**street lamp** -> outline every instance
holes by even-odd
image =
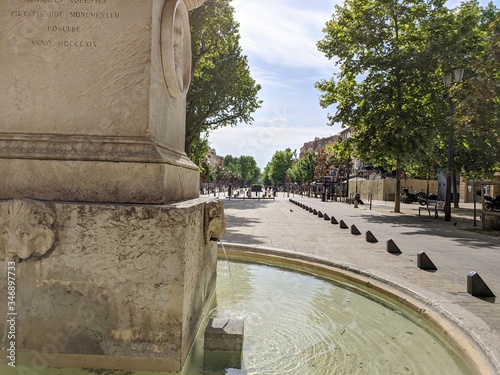
[[[358,168],[356,165],[355,170],[355,184],[356,182],[355,192],[357,195],[358,191]]]
[[[449,135],[448,140],[448,149],[447,172],[446,184],[445,211],[445,221],[451,221],[451,186],[452,182],[453,160],[453,137],[454,129],[453,114],[454,110],[452,101],[449,92],[452,80],[451,74],[445,74],[443,79],[445,88],[447,92],[446,98],[447,98],[449,102],[450,114]],[[454,77],[456,83],[460,83],[462,79],[464,71],[464,68],[458,68],[454,70]]]

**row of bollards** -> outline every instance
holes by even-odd
[[[471,294],[472,296],[486,298],[491,297],[495,297],[495,295],[479,275],[476,271],[471,271],[467,276],[467,293]],[[338,225],[342,229],[349,229],[348,225],[342,220],[338,221],[334,216],[330,216],[295,200],[289,199],[290,202],[304,209],[325,220],[330,220],[331,224]],[[426,253],[423,251],[417,254],[417,268],[428,271],[437,271],[438,269]],[[397,255],[402,254],[402,252],[392,239],[388,239],[386,246],[386,250],[388,253]],[[378,241],[371,231],[366,231],[366,242],[373,243],[377,243]],[[356,235],[361,235],[361,233],[355,225],[351,225],[351,234]]]

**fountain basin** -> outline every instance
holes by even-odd
[[[357,269],[353,266],[335,262],[322,258],[317,258],[306,254],[271,248],[256,247],[237,244],[225,244],[227,255],[232,260],[264,264],[292,270],[326,279],[339,284],[404,315],[409,319],[415,321],[425,329],[450,351],[454,353],[457,360],[462,362],[463,368],[460,373],[483,374],[497,374],[494,360],[490,358],[487,350],[480,341],[463,329],[461,323],[439,307],[416,292],[365,271]],[[427,361],[427,356],[422,356],[418,361]],[[219,259],[226,257],[219,251]],[[428,373],[424,370],[410,373]],[[440,373],[434,369],[430,373]],[[220,306],[219,292],[217,302]],[[452,373],[447,368],[446,374]],[[218,283],[222,282],[220,274]],[[376,342],[371,345],[380,345]]]
[[[365,374],[405,373],[412,374],[495,374],[487,357],[475,345],[473,339],[425,301],[394,285],[389,285],[377,278],[344,265],[285,251],[233,245],[225,245],[231,269],[225,255],[219,251],[217,288],[210,313],[206,316],[182,374],[187,375],[230,375],[267,374],[280,375]],[[212,361],[204,361],[203,344],[203,329],[210,318],[244,319],[245,327],[242,362],[235,361],[235,366],[220,367],[219,357]],[[32,375],[92,375],[100,370],[78,369],[43,369],[31,368],[23,372]],[[129,375],[165,375],[174,373],[137,371],[125,373]],[[0,367],[1,373],[6,375],[17,374],[17,370]],[[106,370],[106,375],[123,375],[123,372]]]

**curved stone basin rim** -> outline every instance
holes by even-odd
[[[434,304],[423,296],[391,281],[357,268],[352,265],[335,262],[303,253],[273,248],[261,247],[230,243],[224,243],[225,252],[218,246],[218,258],[224,260],[226,255],[231,260],[238,260],[277,266],[311,274],[320,273],[334,279],[339,279],[354,285],[361,289],[391,300],[413,311],[433,325],[441,333],[462,353],[476,373],[482,375],[494,375],[499,373],[494,361],[474,336],[465,331],[448,315],[443,312]]]

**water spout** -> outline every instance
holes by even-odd
[[[227,253],[223,243],[219,238],[218,242],[221,246],[223,250],[224,253],[227,266],[229,275],[231,282],[231,286],[233,294],[233,299],[236,295],[234,288],[234,282],[231,270],[231,268]],[[234,299],[233,301],[233,306],[234,304]]]

